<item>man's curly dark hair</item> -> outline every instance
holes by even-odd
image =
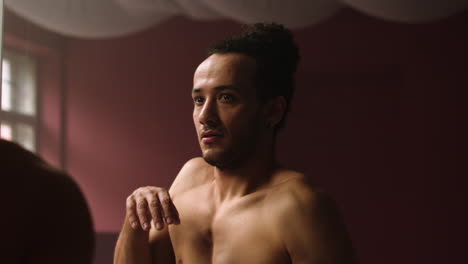
[[[257,96],[262,101],[278,96],[282,96],[286,99],[287,105],[285,116],[275,128],[280,128],[284,127],[285,117],[290,108],[289,105],[294,92],[295,85],[294,76],[300,58],[298,48],[294,41],[292,33],[282,25],[274,23],[258,23],[251,25],[247,25],[244,31],[240,35],[236,35],[230,38],[217,43],[210,47],[208,51],[208,55],[219,53],[238,53],[250,56],[255,59],[257,68],[256,77]]]

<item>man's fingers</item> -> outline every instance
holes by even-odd
[[[127,198],[126,205],[126,209],[129,223],[133,229],[137,229],[139,225],[136,210],[136,203],[134,199],[133,195]]]
[[[149,202],[149,209],[155,226],[157,230],[161,230],[164,226],[164,222],[162,218],[162,211],[161,213],[162,208],[157,195],[153,195],[146,197]]]
[[[150,228],[150,220],[151,218],[150,213],[148,209],[148,204],[145,198],[144,197],[140,197],[136,199],[137,213],[139,220],[141,226],[143,230],[148,231]]]
[[[179,215],[173,203],[167,190],[159,187],[143,187],[138,189],[131,195],[127,199],[127,214],[128,220],[132,228],[136,229],[140,226],[144,231],[149,231],[151,227],[151,220],[154,224],[154,227],[158,230],[163,229],[165,224],[180,224]]]
[[[158,196],[160,203],[162,206],[162,210],[167,224],[176,224],[180,222],[178,215],[178,213],[173,203],[167,190],[163,190],[159,192],[158,191]]]

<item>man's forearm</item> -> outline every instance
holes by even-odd
[[[121,232],[118,239],[115,250],[114,259],[114,264],[151,264],[150,250],[149,237],[149,232],[143,231],[140,227],[136,230],[131,228],[127,218],[126,218]]]

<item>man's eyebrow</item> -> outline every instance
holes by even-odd
[[[214,88],[216,91],[229,90],[233,90],[239,93],[240,91],[240,90],[237,86],[233,85],[221,85],[223,86],[218,86]]]
[[[214,88],[214,90],[218,91],[227,90],[232,90],[237,92],[240,93],[240,89],[237,86],[233,85],[222,85]],[[197,93],[201,93],[202,92],[202,88],[193,88],[192,93],[193,94]]]

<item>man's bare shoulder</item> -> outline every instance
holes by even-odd
[[[317,263],[321,262],[332,263],[356,263],[354,252],[341,215],[333,198],[315,185],[310,183],[310,180],[304,174],[295,174],[295,177],[286,177],[287,180],[279,183],[267,196],[265,200],[265,204],[267,216],[272,232],[279,240],[283,242],[294,263],[295,262]]]
[[[343,220],[337,205],[332,197],[311,183],[306,176],[302,175],[285,182],[279,186],[276,192],[272,192],[269,196],[270,210],[270,219],[272,219],[272,229],[279,240],[283,242],[291,258],[293,263],[357,263],[355,254]]]
[[[185,163],[175,179],[170,189],[171,196],[183,193],[189,190],[205,184],[213,180],[213,167],[204,161],[204,159],[200,157],[196,157],[191,159]]]
[[[317,192],[318,190],[317,186],[313,184],[311,178],[304,174],[300,172],[288,169],[278,169],[274,174],[270,185],[271,187],[270,196],[286,194],[291,192],[295,193],[302,194]]]
[[[284,170],[280,172],[282,175],[276,178],[273,185],[266,198],[267,205],[269,204],[274,205],[274,211],[280,216],[278,217],[301,213],[305,214],[314,213],[324,213],[324,211],[336,210],[335,202],[328,194],[312,183],[311,179],[302,173],[290,170]]]

